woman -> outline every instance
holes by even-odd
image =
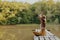
[[[46,23],[46,19],[45,12],[43,10],[39,16],[39,17],[41,24],[41,29],[40,33],[43,37],[46,33],[45,30]]]
[[[42,36],[46,35],[45,28],[46,24],[44,23],[46,23],[46,19],[45,12],[43,10],[39,16],[38,16],[40,20],[41,24],[41,31],[39,32],[32,32],[37,36]]]

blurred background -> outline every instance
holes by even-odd
[[[24,39],[28,40],[26,39],[31,40],[33,40],[33,35],[32,31],[33,29],[37,29],[41,27],[38,26],[40,26],[40,22],[38,16],[41,12],[41,10],[44,10],[45,12],[45,14],[47,18],[45,19],[47,19],[46,22],[46,27],[49,31],[50,29],[52,33],[53,33],[60,38],[60,0],[0,0],[0,40],[26,40]]]
[[[40,23],[38,17],[38,16],[41,12],[41,10],[44,10],[47,18],[47,23],[51,23],[60,24],[60,1],[58,0],[35,0],[37,1],[31,0],[0,0],[0,25],[14,24],[31,24],[31,23],[35,24],[39,24]]]

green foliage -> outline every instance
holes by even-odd
[[[2,0],[0,0],[1,3]]]
[[[55,22],[56,18],[58,19],[58,22],[60,20],[59,17],[57,17],[57,16],[60,16],[60,11],[59,11],[60,10],[60,5],[59,4],[60,4],[60,2],[56,2],[56,3],[52,0],[45,1],[46,0],[41,1],[34,4],[33,4],[33,7],[35,7],[35,12],[37,15],[41,13],[41,10],[44,10],[47,18],[47,22],[52,23]],[[57,16],[56,16],[57,15]]]
[[[4,25],[9,24],[24,24],[37,23],[39,24],[40,22],[38,18],[38,16],[41,12],[41,10],[44,10],[47,18],[47,22],[50,23],[54,23],[56,19],[58,19],[58,23],[60,23],[60,2],[56,2],[56,3],[52,0],[47,1],[43,0],[44,1],[37,2],[33,4],[32,5],[28,3],[14,2],[0,2],[0,24]]]

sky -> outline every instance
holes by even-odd
[[[32,4],[41,0],[16,0],[14,1],[21,2],[27,2]],[[15,0],[7,0],[5,1],[10,1],[10,2]],[[1,0],[3,1],[5,0]],[[54,0],[56,1],[58,0]]]
[[[16,0],[14,1],[21,2],[25,2],[32,3],[30,4],[40,1],[38,0]],[[10,2],[15,0],[5,0],[6,1],[10,1]],[[3,0],[1,0],[3,1],[5,1]]]

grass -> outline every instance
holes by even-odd
[[[33,40],[33,35],[32,30],[34,29],[38,29],[39,27],[39,25],[37,24],[22,24],[18,25],[10,25],[0,26],[0,40]],[[60,25],[57,25],[53,24],[55,25],[51,24],[52,25],[49,24],[45,27],[50,30],[52,31],[49,31],[53,33],[60,38]]]

